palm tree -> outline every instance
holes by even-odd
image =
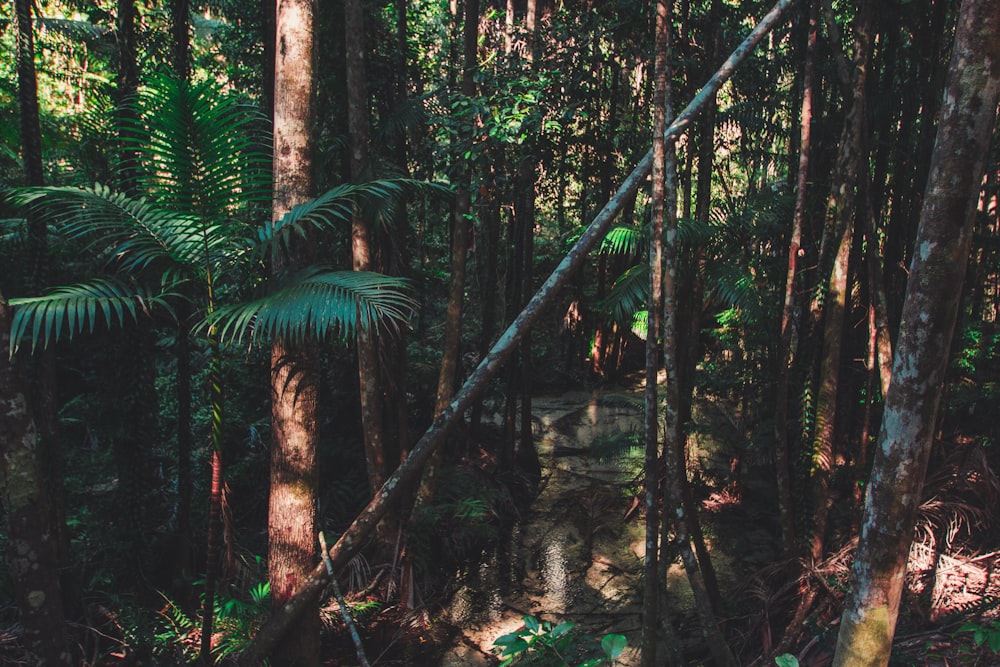
[[[128,136],[138,157],[140,199],[101,186],[27,188],[15,191],[10,198],[48,220],[68,242],[86,244],[103,262],[102,273],[83,283],[62,287],[40,296],[12,300],[11,354],[28,339],[32,350],[101,326],[121,327],[141,317],[165,318],[173,324],[182,358],[191,353],[187,341],[192,337],[209,348],[210,369],[212,477],[205,598],[205,628],[210,634],[216,567],[219,557],[222,480],[221,440],[222,422],[221,344],[250,339],[348,336],[360,329],[400,325],[414,309],[403,279],[316,266],[268,277],[265,267],[272,248],[287,246],[293,238],[350,222],[354,209],[390,201],[408,185],[404,180],[340,186],[294,208],[276,222],[253,223],[255,217],[266,220],[270,191],[270,158],[261,137],[262,118],[211,82],[189,83],[159,74],[139,95],[135,126]],[[186,531],[189,492],[190,417],[179,427],[179,528]],[[190,364],[181,358],[177,392],[187,401],[191,390]]]

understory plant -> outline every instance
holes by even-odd
[[[548,621],[541,621],[532,615],[524,615],[524,625],[519,629],[496,639],[494,644],[501,660],[501,667],[512,665],[530,665],[540,667],[596,667],[600,665],[614,665],[627,644],[625,637],[619,634],[607,634],[599,642],[593,637],[576,631],[575,623],[565,622],[555,625]]]

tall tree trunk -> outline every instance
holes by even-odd
[[[841,136],[834,180],[827,210],[828,223],[835,231],[837,246],[823,305],[824,317],[823,350],[817,398],[816,425],[812,448],[812,477],[813,525],[809,552],[817,563],[823,557],[830,498],[829,486],[833,468],[838,389],[843,345],[843,332],[848,304],[849,265],[857,205],[858,170],[866,109],[865,95],[871,40],[871,5],[867,0],[860,6],[855,25],[855,48],[851,86],[851,109],[847,115]]]
[[[449,290],[444,327],[444,340],[435,401],[435,416],[439,415],[450,402],[454,392],[461,350],[461,334],[468,253],[471,233],[471,170],[464,164],[456,176],[457,191],[452,214],[452,224]],[[466,0],[463,21],[463,60],[461,94],[468,99],[476,94],[475,77],[477,62],[478,29],[479,17],[478,0]],[[424,473],[419,493],[422,502],[426,502],[433,497],[436,478],[443,457],[440,451],[431,459]],[[465,133],[466,138],[471,138],[473,118],[468,118],[460,132]]]
[[[685,426],[691,419],[695,368],[702,351],[700,339],[701,323],[704,307],[704,285],[702,268],[706,250],[701,246],[687,269],[687,283],[678,299],[678,323],[685,323],[684,327],[677,330],[678,379],[680,396],[678,419],[678,427],[683,440],[675,451],[678,458],[677,464],[683,472],[681,490],[687,524],[687,533],[694,548],[701,577],[715,613],[721,613],[722,603],[720,588],[701,527],[696,504],[687,479],[687,447]],[[701,225],[708,225],[711,211],[711,197],[716,117],[718,107],[717,99],[714,95],[709,101],[699,123],[698,164],[697,190],[694,215]],[[709,19],[710,29],[708,54],[711,62],[717,59],[721,41],[721,0],[712,0]]]
[[[880,667],[888,664],[915,521],[930,452],[967,261],[983,172],[1000,96],[1000,0],[967,0],[963,1],[944,95],[943,114],[938,131],[917,235],[888,395],[867,497],[861,535],[851,577],[851,586],[839,632],[834,667]]]
[[[663,234],[665,214],[665,189],[667,161],[664,134],[666,128],[667,62],[669,38],[669,13],[668,0],[657,0],[653,3],[655,14],[655,29],[653,113],[652,213],[649,250],[650,293],[647,307],[644,410],[645,463],[644,478],[645,546],[643,564],[644,575],[641,650],[641,666],[654,667],[657,663],[657,640],[660,613],[666,614],[666,609],[659,609],[660,588],[665,584],[658,577],[660,503],[659,424],[658,387],[660,318],[663,301],[662,279],[663,269]]]
[[[57,563],[60,569],[69,565],[69,534],[66,522],[66,505],[63,466],[64,460],[62,448],[58,438],[58,407],[56,403],[56,370],[53,350],[43,349],[32,362],[34,375],[28,388],[39,436],[38,463],[48,494],[49,518],[45,525],[55,533]],[[32,10],[33,3],[29,0],[15,0],[16,24],[16,65],[18,81],[18,104],[25,186],[44,186],[41,131],[40,126]],[[47,282],[48,260],[48,231],[46,222],[38,216],[29,216],[27,247],[28,270],[25,284],[29,292],[40,293]],[[76,589],[73,578],[63,575],[63,600],[75,608],[77,601],[72,593]]]
[[[48,667],[75,664],[67,640],[60,585],[57,534],[51,527],[51,513],[46,485],[40,464],[39,435],[30,411],[25,393],[20,389],[13,365],[5,356],[0,361],[0,495],[6,514],[8,546],[7,565],[12,583],[14,600],[18,607],[26,647],[33,653],[36,664]],[[0,293],[0,346],[9,350],[11,310]]]
[[[667,340],[668,335],[676,337],[677,326],[676,297],[668,305],[663,296],[668,291],[676,295],[676,275],[664,272],[664,250],[671,247],[676,262],[677,226],[677,168],[675,142],[667,139],[663,131],[663,161],[661,178],[653,177],[654,187],[662,187],[662,196],[654,195],[654,207],[662,207],[662,229],[656,231],[660,234],[660,294],[657,307],[660,313],[659,329],[663,347],[663,361],[666,377],[663,422],[666,437],[668,427],[678,420],[678,372],[676,355],[666,355],[667,350],[676,350],[676,340]],[[682,664],[680,647],[671,620],[666,592],[666,580],[674,554],[666,548],[670,541],[670,529],[673,524],[666,513],[665,483],[666,457],[671,454],[665,440],[655,464],[658,489],[656,500],[661,509],[656,569],[654,575],[657,599],[658,646],[664,649],[663,664],[674,667]],[[662,85],[662,93],[654,92],[654,127],[661,112],[665,126],[672,112],[672,83],[673,69],[670,63],[673,46],[672,22],[673,1],[657,0],[656,5],[656,32],[657,48],[654,66],[655,91]],[[656,143],[658,136],[654,134],[654,169],[656,165]],[[647,550],[650,542],[648,531],[652,526],[647,524]],[[644,576],[649,577],[650,573],[647,563]],[[659,47],[659,40],[665,40],[666,44]],[[648,619],[644,609],[644,626]],[[649,632],[644,629],[644,641]],[[657,413],[657,427],[661,420]],[[650,659],[655,665],[655,654]],[[644,596],[650,593],[646,588]]]
[[[210,470],[208,526],[206,541],[206,560],[202,622],[201,649],[200,658],[203,663],[209,664],[213,661],[211,657],[213,633],[215,594],[218,584],[223,537],[225,533],[223,510],[224,477],[223,472],[222,429],[223,421],[222,400],[221,355],[214,327],[209,330],[209,401],[211,412],[210,435]],[[208,316],[214,312],[213,279],[210,271],[208,277]]]
[[[118,0],[117,8],[116,27],[118,35],[118,67],[116,75],[116,96],[119,140],[123,140],[129,131],[128,127],[134,124],[135,116],[132,107],[128,103],[136,94],[138,86],[138,77],[136,45],[135,22],[137,13],[134,0]],[[130,149],[123,149],[120,154],[117,178],[120,190],[130,196],[136,196],[136,170],[138,157],[135,151]]]
[[[365,32],[364,7],[361,0],[346,0],[344,7],[345,17],[344,21],[348,102],[348,118],[350,145],[350,165],[352,181],[359,182],[369,177],[369,105],[365,67]],[[387,473],[385,430],[382,384],[377,340],[373,332],[360,327],[356,335],[362,423],[369,486],[373,494],[384,483]],[[375,264],[375,236],[367,222],[356,209],[352,222],[352,249],[353,267],[355,271],[373,271]]]
[[[664,477],[664,516],[671,516],[674,534],[671,546],[680,554],[693,594],[700,622],[703,641],[709,647],[716,665],[724,667],[737,665],[715,616],[715,607],[692,543],[688,505],[685,501],[687,482],[684,447],[685,438],[682,421],[681,390],[682,377],[679,340],[680,320],[677,293],[678,257],[676,228],[666,229],[666,240],[663,247],[664,265],[663,299],[664,303],[663,333],[664,361],[668,379],[665,412]]]
[[[791,461],[788,438],[788,402],[794,321],[798,305],[796,279],[806,208],[806,196],[809,179],[809,161],[811,149],[811,136],[815,59],[818,28],[817,0],[807,0],[804,11],[808,22],[800,119],[798,166],[796,181],[796,195],[789,246],[784,299],[779,343],[775,417],[775,466],[783,552],[787,555],[793,554],[795,549],[794,515],[791,492]]]
[[[428,458],[444,441],[459,418],[484,391],[524,334],[556,300],[561,290],[579,271],[588,253],[606,233],[611,223],[651,171],[653,153],[651,149],[628,176],[615,194],[596,216],[518,316],[508,327],[455,396],[449,405],[434,421],[411,451],[409,457],[390,477],[386,483],[329,550],[331,570],[337,574],[359,550],[383,515],[405,493],[401,485],[417,476]],[[707,102],[768,33],[778,24],[792,0],[779,0],[667,129],[665,140],[671,143],[687,129]],[[292,598],[262,626],[252,643],[240,657],[239,665],[255,665],[287,631],[288,627],[307,609],[311,607],[329,579],[327,565],[318,564]]]
[[[278,338],[271,347],[272,440],[271,481],[268,523],[268,564],[273,608],[276,613],[290,600],[297,589],[304,584],[316,559],[316,512],[318,476],[317,463],[318,426],[316,416],[319,384],[318,351],[315,342],[296,343]],[[313,194],[313,144],[311,134],[314,120],[313,75],[313,3],[309,0],[280,0],[276,17],[277,50],[275,67],[274,154],[274,189],[273,216],[276,221]],[[272,665],[318,665],[320,621],[317,607],[312,607],[297,623],[294,632],[287,635],[274,652]],[[301,263],[306,253],[301,246],[285,256],[276,253],[271,262],[274,273]]]

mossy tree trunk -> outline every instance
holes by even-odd
[[[1000,94],[1000,0],[966,0],[962,6],[943,99],[943,106],[913,254],[892,375],[867,496],[860,540],[851,578],[851,589],[841,623],[833,667],[885,666],[889,660],[916,514],[920,501],[967,261],[984,167]]]

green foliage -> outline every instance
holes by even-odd
[[[995,655],[1000,655],[1000,621],[994,620],[985,625],[968,622],[962,624],[955,633],[956,636],[962,634],[971,634],[975,646],[983,652],[988,648],[989,652]]]
[[[274,245],[285,248],[292,237],[305,237],[309,231],[346,227],[358,207],[376,212],[416,184],[403,180],[340,186],[293,208],[279,222],[254,225],[250,220],[270,198],[269,157],[260,144],[260,117],[212,82],[190,84],[159,74],[140,94],[135,111],[139,118],[126,139],[139,156],[140,180],[149,198],[133,197],[98,184],[90,188],[57,187],[20,189],[8,196],[11,202],[45,218],[53,229],[69,241],[86,243],[112,275],[15,302],[12,351],[26,335],[32,334],[32,349],[58,341],[63,331],[70,338],[97,325],[122,326],[129,319],[162,311],[171,316],[178,310],[198,312],[206,319],[201,330],[220,327],[225,341],[240,341],[249,330],[253,337],[346,335],[358,328],[380,324],[396,328],[408,320],[415,307],[404,280],[318,267],[270,279],[261,273]],[[249,303],[237,298],[247,285],[263,286]],[[220,308],[222,298],[233,301]]]
[[[270,591],[268,582],[259,582],[244,593],[227,596],[223,594],[216,595],[213,652],[216,660],[234,656],[247,647],[261,624],[270,612]],[[159,612],[158,627],[153,636],[154,656],[163,659],[170,659],[176,663],[195,664],[199,658],[201,619],[188,613],[163,594],[165,605]]]
[[[790,654],[785,654],[775,657],[775,665],[778,667],[799,667],[799,662],[796,657]]]
[[[391,329],[398,329],[399,324],[408,321],[417,306],[408,293],[408,284],[406,280],[369,272],[345,272],[323,267],[310,267],[281,280],[277,289],[255,300],[222,307],[209,315],[206,325],[218,329],[219,341],[241,343],[247,331],[252,338],[282,337],[301,340],[308,334],[324,339],[332,335],[343,339],[358,329],[369,329],[381,326]]]
[[[555,625],[548,621],[540,621],[533,616],[527,614],[523,618],[524,626],[516,631],[497,638],[494,643],[503,667],[514,664],[541,667],[596,667],[600,665],[613,665],[626,646],[625,636],[618,634],[606,634],[598,645],[594,638],[575,632],[575,623],[565,622]]]

